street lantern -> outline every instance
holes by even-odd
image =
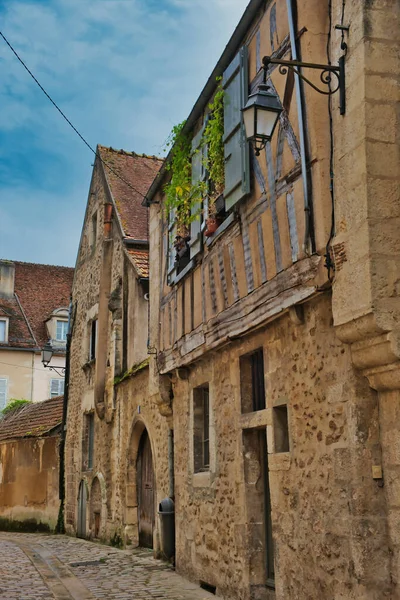
[[[280,115],[282,111],[282,107],[276,95],[271,92],[269,86],[265,84],[260,84],[257,92],[249,96],[246,106],[242,110],[247,142],[252,142],[256,157],[259,156],[261,151],[265,148],[266,142],[271,140],[273,134]]]
[[[47,367],[51,361],[53,354],[53,350],[51,345],[48,341],[42,349],[42,362],[45,367]]]

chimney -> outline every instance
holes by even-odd
[[[11,261],[4,260],[0,260],[0,297],[7,298],[13,297],[14,293],[15,264]]]

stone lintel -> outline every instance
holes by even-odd
[[[240,417],[240,429],[259,429],[266,428],[267,426],[272,424],[272,416],[271,409],[266,409],[257,411],[243,414]]]

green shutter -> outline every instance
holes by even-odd
[[[203,148],[200,147],[202,138],[204,131],[204,125],[193,139],[192,142],[192,184],[194,185],[205,178],[203,159]],[[190,258],[192,258],[201,251],[201,202],[197,202],[191,208],[191,214],[197,217],[191,222],[190,238]]]
[[[225,92],[224,103],[224,121],[225,189],[224,193],[226,210],[230,209],[239,201],[250,192],[250,176],[249,145],[246,140],[241,110],[246,104],[248,96],[248,51],[244,45],[223,74],[223,87]]]

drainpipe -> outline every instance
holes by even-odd
[[[108,335],[108,305],[110,293],[113,241],[111,236],[112,216],[112,204],[105,202],[104,207],[103,252],[100,280],[99,299],[98,325],[96,345],[96,368],[95,391],[94,399],[96,412],[99,418],[103,419],[105,415],[105,394],[107,363]]]
[[[304,91],[301,79],[295,73],[295,83],[299,130],[299,137],[303,186],[304,200],[305,222],[305,232],[303,246],[303,251],[308,254],[308,244],[311,236],[311,243],[312,251],[315,251],[315,244],[314,235],[311,230],[312,214],[311,187],[311,183],[307,166],[309,162],[309,154],[307,144],[304,111],[305,102],[304,101]],[[299,53],[297,47],[297,7],[293,6],[296,0],[287,0],[287,7],[292,60],[299,60]]]
[[[66,338],[66,362],[65,367],[64,390],[63,408],[61,434],[59,449],[59,493],[60,505],[58,518],[55,530],[55,533],[65,534],[64,510],[65,504],[65,447],[66,429],[69,391],[70,369],[70,351],[73,325],[72,312],[73,307],[71,298],[70,300],[68,318],[68,332]]]
[[[169,497],[174,499],[174,430],[169,428],[168,433],[168,461],[169,483]]]

